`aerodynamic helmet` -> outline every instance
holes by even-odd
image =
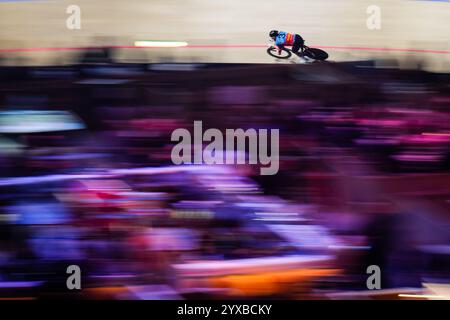
[[[276,30],[271,30],[269,34],[269,37],[272,38],[276,38],[278,36],[279,32]]]

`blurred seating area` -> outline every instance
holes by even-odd
[[[322,299],[370,297],[366,285],[368,265],[378,265],[382,271],[382,288],[392,299],[411,298],[407,293],[429,293],[434,284],[449,285],[450,274],[450,75],[411,70],[376,68],[371,61],[303,65],[223,64],[114,64],[96,61],[62,67],[1,67],[0,75],[0,298],[23,299],[47,298],[118,299],[260,298]],[[280,129],[280,170],[275,176],[260,176],[257,165],[173,165],[171,161],[171,133],[178,128],[191,129],[195,120],[202,120],[204,128]],[[66,288],[66,268],[74,263],[82,269],[82,290],[72,292]],[[450,298],[440,290],[439,297]]]

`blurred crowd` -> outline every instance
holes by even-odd
[[[127,299],[250,298],[328,299],[371,295],[367,287],[367,266],[376,265],[381,269],[381,287],[389,298],[401,298],[402,294],[420,294],[437,284],[447,284],[450,276],[450,165],[450,75],[428,73],[415,70],[378,69],[367,63],[292,65],[224,65],[176,64],[132,65],[85,61],[78,65],[62,67],[3,67],[0,73],[0,296],[6,298],[25,298],[60,297]],[[256,165],[173,165],[170,157],[172,148],[171,133],[178,128],[191,129],[195,120],[202,120],[204,128],[280,129],[280,169],[276,176],[260,176]],[[71,291],[66,288],[66,267],[77,264],[81,269],[82,289]]]

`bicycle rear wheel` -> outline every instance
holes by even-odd
[[[279,56],[278,52],[278,48],[272,46],[267,49],[267,53],[271,56],[280,59],[287,59],[291,57],[292,56],[292,52],[290,50],[286,49],[285,48],[281,49],[281,53]]]
[[[314,48],[308,48],[304,50],[303,55],[308,57],[312,59],[323,61],[327,59],[329,57],[328,53],[320,49]]]

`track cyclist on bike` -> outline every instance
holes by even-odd
[[[304,44],[305,42],[303,38],[298,34],[289,33],[281,31],[275,30],[271,30],[269,34],[269,36],[275,43],[278,49],[278,53],[281,54],[283,47],[288,46],[292,46],[292,52],[298,55],[299,55],[299,51],[300,49],[302,54],[304,50]]]

